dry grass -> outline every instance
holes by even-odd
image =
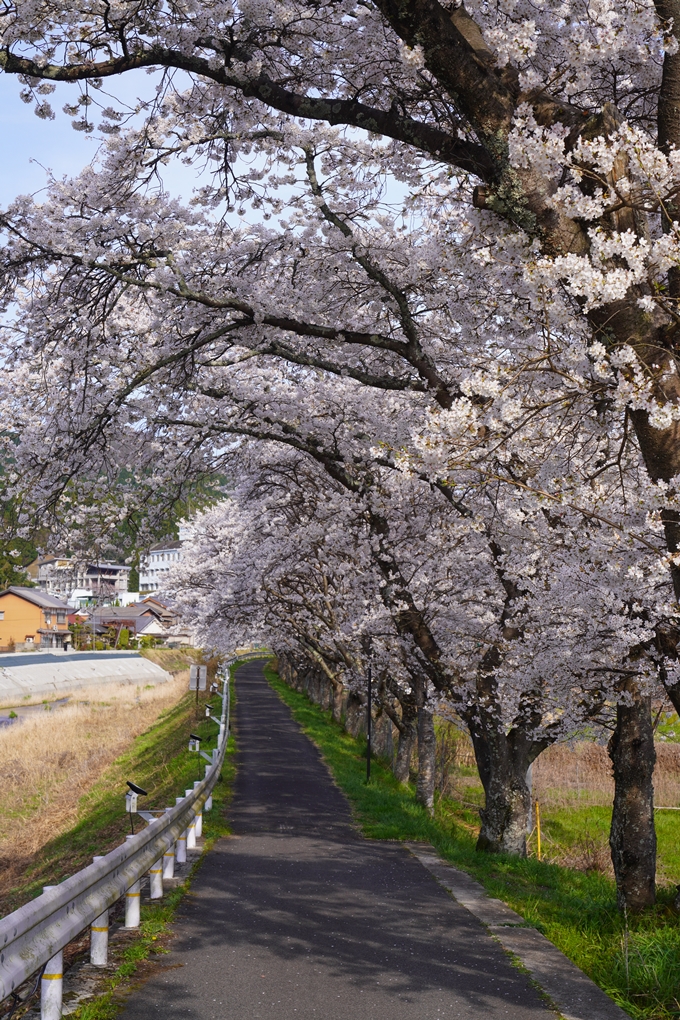
[[[592,805],[611,806],[614,790],[610,760],[605,746],[583,741],[572,745],[554,745],[540,755],[533,767],[533,785],[535,797],[548,808],[568,808],[577,803],[583,806]],[[657,761],[654,776],[655,800],[656,805],[680,806],[680,744],[656,743]]]
[[[72,826],[79,819],[79,799],[95,785],[109,765],[130,745],[135,737],[149,728],[161,713],[178,702],[187,688],[187,675],[185,671],[166,683],[142,688],[127,684],[79,690],[68,706],[37,713],[20,724],[0,730],[0,895],[16,881],[14,861],[27,860],[49,841]]]

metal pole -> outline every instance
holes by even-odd
[[[366,773],[366,779],[367,785],[370,781],[371,759],[372,725],[372,670],[369,664],[368,669],[367,713],[366,723],[367,737],[367,750]]]

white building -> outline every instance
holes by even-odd
[[[28,569],[28,573],[42,591],[61,598],[72,598],[74,591],[89,592],[91,597],[102,598],[116,598],[127,591],[130,566],[113,563],[109,561],[93,562],[81,561],[68,557],[51,556],[35,561]]]
[[[147,594],[162,590],[172,567],[178,564],[182,558],[182,540],[166,540],[151,547],[147,555],[141,559],[139,568],[140,592]]]

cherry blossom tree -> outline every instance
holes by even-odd
[[[1,216],[6,239],[0,262],[7,314],[4,401],[20,445],[12,450],[15,486],[28,479],[33,497],[62,526],[65,499],[84,528],[126,466],[127,484],[116,484],[110,521],[136,511],[147,494],[220,471],[234,442],[275,442],[297,451],[361,506],[382,606],[436,693],[468,690],[479,719],[504,685],[503,705],[517,707],[533,683],[557,692],[564,715],[567,676],[588,682],[601,669],[619,703],[613,759],[622,784],[645,760],[645,781],[624,796],[611,833],[620,894],[633,907],[652,901],[654,881],[622,878],[622,859],[649,860],[652,844],[650,687],[659,676],[680,708],[680,676],[675,672],[680,524],[674,484],[680,468],[675,350],[680,282],[676,214],[679,71],[675,2],[570,4],[550,10],[519,2],[448,7],[437,2],[181,4],[35,1],[16,5],[2,5],[0,67],[20,78],[24,97],[45,118],[56,82],[72,82],[74,127],[91,131],[96,108],[107,143],[98,164],[73,181],[53,182],[46,198],[20,198]],[[460,563],[484,563],[494,629],[480,644],[479,618],[446,620],[446,641],[426,612],[425,559],[409,574],[410,534],[399,515],[406,482],[385,482],[401,472],[417,489],[424,514],[414,536],[437,535],[438,549],[466,549]],[[103,81],[137,68],[161,69],[158,92],[132,116],[103,100]],[[190,203],[173,200],[156,184],[170,159],[215,169]],[[497,761],[508,760],[509,714],[496,717]],[[527,708],[524,744],[539,730]],[[575,596],[590,613],[576,620]]]

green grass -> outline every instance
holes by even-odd
[[[680,928],[671,904],[675,888],[660,888],[657,907],[642,916],[629,919],[629,925],[616,909],[614,883],[604,875],[573,870],[530,857],[523,859],[477,853],[474,848],[478,817],[474,809],[449,800],[439,799],[433,819],[415,802],[413,787],[399,786],[387,764],[374,761],[370,786],[365,784],[365,742],[352,738],[333,722],[330,715],[284,684],[270,667],[266,667],[267,678],[302,727],[320,749],[337,783],[351,801],[357,821],[367,838],[431,842],[442,857],[476,877],[491,895],[507,903],[554,943],[636,1020],[668,1020],[680,1017]],[[600,826],[606,823],[606,809],[588,809],[588,818]],[[672,820],[658,819],[660,837],[670,841]],[[558,825],[567,826],[567,820],[556,817],[547,821],[556,839]]]

